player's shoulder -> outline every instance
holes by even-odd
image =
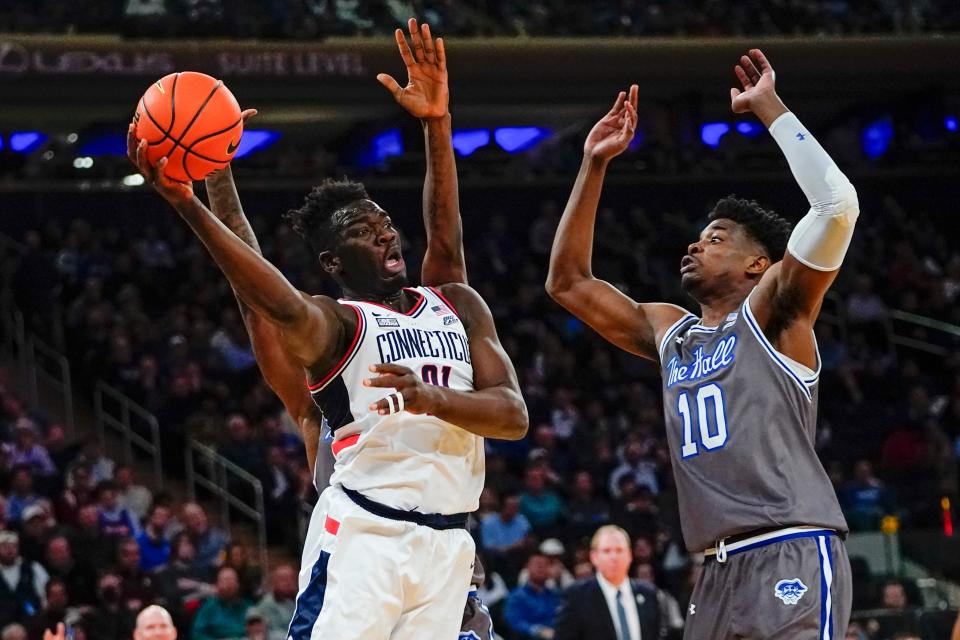
[[[313,304],[334,316],[343,323],[344,326],[348,328],[356,326],[360,315],[354,305],[348,304],[341,304],[338,300],[326,295],[321,295],[301,294]]]
[[[456,313],[460,314],[461,310],[467,312],[481,308],[486,308],[486,305],[479,293],[475,289],[464,283],[448,283],[428,288],[435,292],[451,306]]]

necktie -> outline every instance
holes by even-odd
[[[622,601],[622,593],[618,588],[616,595],[616,600],[617,612],[619,620],[620,630],[620,640],[632,640],[624,607]]]

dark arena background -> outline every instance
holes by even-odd
[[[65,619],[75,640],[127,640],[138,611],[152,601],[169,608],[181,638],[286,638],[305,526],[317,497],[296,428],[259,374],[231,289],[187,227],[139,175],[125,156],[125,129],[146,86],[168,73],[195,69],[224,80],[244,108],[256,108],[232,165],[239,192],[267,258],[304,292],[334,294],[309,249],[280,218],[325,176],[358,178],[405,232],[408,271],[416,280],[425,243],[421,213],[424,167],[423,130],[375,80],[379,71],[405,77],[391,32],[415,15],[445,39],[469,281],[491,306],[503,344],[515,365],[530,414],[530,434],[520,442],[487,442],[487,485],[470,525],[488,572],[481,594],[503,639],[552,638],[551,614],[521,589],[529,554],[541,549],[551,560],[551,590],[590,575],[589,538],[600,524],[617,523],[632,537],[632,575],[656,583],[666,638],[678,638],[702,559],[683,550],[656,367],[614,348],[548,298],[544,286],[551,242],[580,163],[584,136],[622,88],[639,83],[639,130],[629,149],[611,163],[597,223],[594,271],[638,300],[666,300],[697,310],[679,288],[678,264],[716,199],[735,192],[796,221],[809,209],[778,147],[756,118],[730,113],[733,66],[746,49],[760,46],[777,70],[777,91],[817,137],[858,190],[861,212],[851,249],[821,311],[816,331],[822,362],[817,448],[852,529],[847,544],[854,576],[853,617],[846,639],[868,640],[960,638],[960,537],[957,506],[960,450],[960,5],[954,1],[658,2],[261,0],[7,0],[0,11],[0,347],[0,528],[20,534],[14,561],[35,571],[35,585],[0,582],[2,640],[36,638]],[[234,599],[216,575],[221,564],[237,569],[240,594]]]

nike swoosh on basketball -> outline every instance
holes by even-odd
[[[237,149],[237,145],[232,141],[228,144],[227,150],[227,154],[232,154]]]

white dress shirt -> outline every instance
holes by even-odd
[[[625,578],[618,588],[605,579],[601,574],[597,572],[596,577],[606,601],[610,615],[619,638],[624,638],[620,628],[619,616],[617,610],[616,595],[619,590],[622,605],[624,609],[631,640],[642,640],[636,597],[631,587],[629,578]]]

